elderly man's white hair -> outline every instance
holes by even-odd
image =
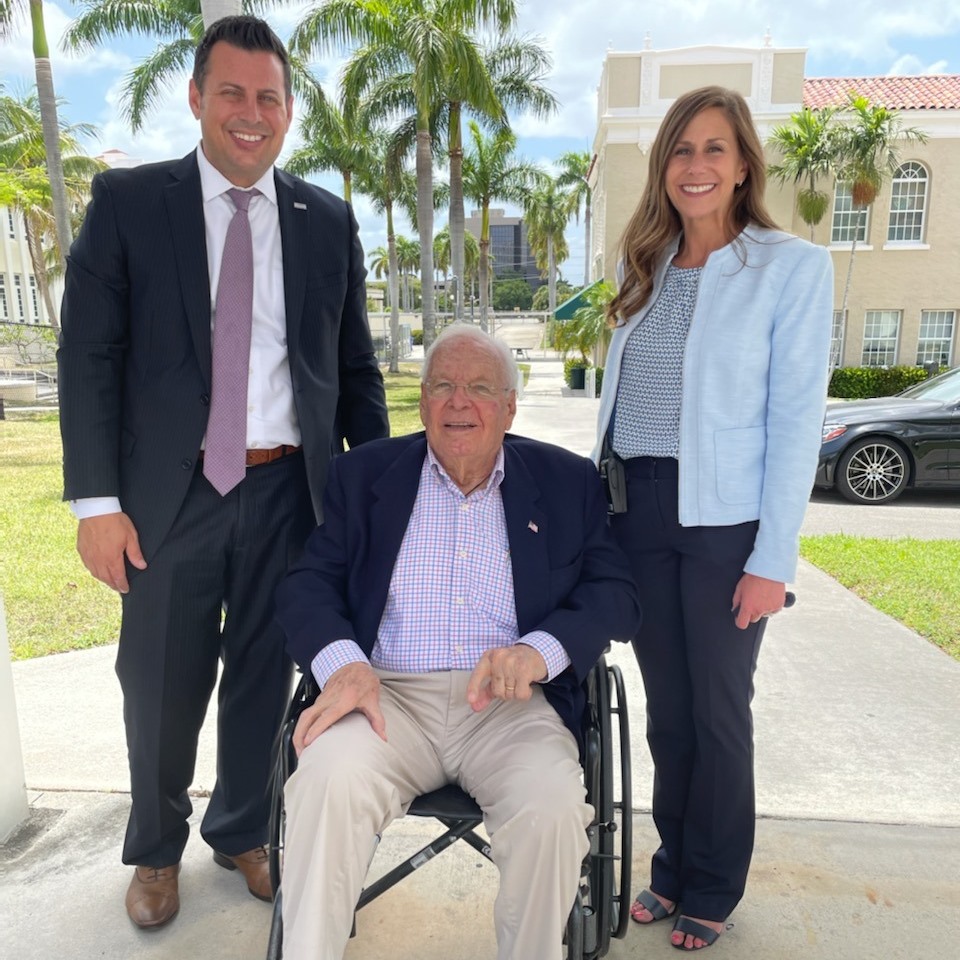
[[[503,386],[515,389],[518,382],[519,370],[511,348],[501,339],[484,333],[479,327],[464,323],[454,323],[444,328],[426,352],[421,381],[429,380],[434,356],[439,347],[454,349],[459,342],[470,342],[487,350],[497,358],[504,377]]]

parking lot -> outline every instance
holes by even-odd
[[[874,506],[851,504],[834,491],[815,490],[811,496],[802,530],[802,535],[816,535],[842,533],[863,537],[875,537],[931,539],[960,539],[960,491],[941,491],[926,489],[908,489],[893,504]]]

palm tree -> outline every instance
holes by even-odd
[[[586,303],[577,309],[571,319],[557,325],[553,343],[564,355],[571,350],[577,350],[585,362],[589,362],[588,355],[599,343],[606,347],[609,343],[612,330],[607,322],[607,307],[617,292],[614,287],[604,281],[590,288],[585,295]]]
[[[567,189],[572,212],[578,223],[581,206],[584,212],[584,287],[590,284],[591,247],[591,208],[592,194],[587,177],[592,166],[592,160],[589,152],[566,152],[558,160],[559,170],[556,181],[559,187]]]
[[[412,311],[414,306],[413,291],[409,282],[411,272],[415,272],[422,261],[419,241],[402,236],[397,236],[396,241],[398,264],[398,269],[403,282],[404,294],[403,300],[407,311]]]
[[[150,113],[181,74],[192,69],[195,50],[207,27],[221,16],[238,13],[257,13],[272,5],[264,0],[163,0],[157,3],[146,0],[80,0],[83,11],[69,26],[62,39],[64,49],[81,52],[97,47],[111,47],[115,41],[131,36],[152,36],[161,41],[153,52],[135,65],[126,78],[120,100],[120,114],[135,133],[141,130]],[[302,61],[291,55],[291,76],[293,89],[298,99],[306,102],[323,96],[323,91]]]
[[[371,198],[375,211],[385,214],[387,231],[386,265],[378,254],[384,248],[378,248],[374,269],[379,278],[384,265],[388,280],[390,311],[391,346],[389,364],[390,372],[399,372],[399,283],[400,267],[394,223],[394,210],[398,205],[411,216],[415,208],[416,184],[413,174],[404,169],[401,158],[385,131],[368,132],[367,166],[359,170],[357,183],[358,191]]]
[[[56,229],[51,181],[47,171],[44,130],[38,94],[32,92],[21,97],[0,94],[0,178],[4,185],[4,205],[16,210],[23,220],[27,245],[40,294],[53,327],[59,329],[58,312],[50,292],[50,272],[59,270],[66,257]],[[69,207],[81,208],[88,195],[90,179],[104,165],[82,153],[78,140],[96,136],[96,128],[88,124],[69,125],[60,119],[59,146]],[[44,246],[51,250],[53,265],[47,262]]]
[[[313,173],[332,170],[340,173],[343,179],[343,197],[348,203],[352,202],[352,179],[354,172],[368,170],[373,164],[370,146],[372,134],[353,106],[342,102],[339,107],[325,98],[313,100],[301,117],[300,132],[304,145],[295,150],[285,164],[285,169],[298,176],[305,177]]]
[[[520,204],[525,201],[531,185],[540,173],[534,165],[513,155],[516,143],[516,136],[509,130],[501,129],[488,137],[483,134],[475,121],[469,121],[468,128],[471,145],[464,157],[463,166],[464,195],[479,207],[481,218],[479,253],[480,322],[483,330],[489,332],[489,286],[490,260],[489,256],[490,236],[489,208],[491,201],[497,200]]]
[[[549,310],[552,317],[557,305],[556,288],[558,264],[566,259],[568,251],[564,233],[571,212],[570,197],[563,192],[554,178],[543,175],[539,184],[528,196],[524,205],[528,228],[528,239],[542,276],[547,277],[549,296]]]
[[[456,288],[463,287],[477,275],[480,254],[478,240],[471,233],[464,233],[464,263],[462,276],[453,273]],[[438,271],[442,272],[446,278],[452,265],[452,245],[449,225],[443,228],[436,236],[434,242],[434,260]],[[458,293],[462,293],[458,288]]]
[[[445,155],[449,166],[449,229],[451,237],[450,253],[453,276],[460,278],[456,290],[455,319],[462,321],[465,263],[464,197],[462,179],[462,115],[467,111],[493,129],[507,126],[506,109],[526,110],[541,118],[547,118],[557,107],[557,99],[542,85],[542,78],[550,68],[551,60],[539,42],[530,39],[504,38],[482,55],[487,76],[484,83],[474,88],[468,87],[463,76],[455,71],[443,79],[442,99],[431,124],[435,155],[440,141],[446,139]],[[380,104],[379,118],[384,119],[400,110],[408,112],[397,128],[397,139],[413,149],[416,141],[416,117],[411,74],[397,74],[382,80],[373,96]]]
[[[433,141],[431,126],[443,97],[443,78],[457,74],[470,89],[479,88],[486,82],[481,53],[470,32],[489,25],[503,31],[515,20],[515,0],[390,0],[327,0],[311,7],[295,29],[290,45],[303,57],[322,51],[360,44],[344,73],[344,93],[357,99],[399,72],[409,74],[416,115],[417,224],[420,237],[420,262],[424,344],[429,347],[436,335],[432,288],[433,192]]]
[[[854,229],[840,315],[845,318],[858,236],[868,210],[886,180],[900,166],[899,145],[904,142],[926,142],[926,133],[916,128],[904,128],[898,113],[881,106],[872,106],[867,97],[850,92],[846,107],[853,115],[838,129],[836,144],[837,166],[837,180],[850,185],[853,208],[858,211],[857,223]]]
[[[12,32],[14,20],[19,13],[29,7],[31,23],[39,110],[42,123],[44,151],[49,180],[58,246],[61,253],[61,265],[65,266],[65,256],[72,241],[70,209],[60,148],[60,136],[61,130],[57,108],[57,101],[44,20],[42,0],[0,0],[0,40],[6,39]]]
[[[466,90],[459,73],[447,77],[446,100],[450,193],[449,226],[451,237],[451,259],[453,274],[460,279],[456,287],[455,319],[462,320],[466,249],[466,239],[462,164],[463,160],[462,113],[465,107],[479,118],[498,122],[497,112],[511,109],[530,112],[539,119],[546,119],[558,108],[558,102],[542,83],[552,64],[551,59],[538,41],[522,38],[504,38],[483,56],[497,102],[484,105],[478,91]]]
[[[816,110],[805,107],[792,114],[789,123],[774,128],[766,144],[781,153],[782,162],[768,166],[768,176],[782,184],[789,182],[802,185],[796,196],[796,209],[801,218],[810,228],[810,241],[814,241],[815,226],[820,223],[829,205],[830,195],[816,187],[818,180],[831,175],[837,158],[837,145],[832,122],[837,112],[837,107],[827,107]]]

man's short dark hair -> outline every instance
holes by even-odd
[[[216,21],[207,29],[196,50],[194,59],[193,78],[197,88],[202,91],[211,50],[215,44],[222,41],[240,49],[248,51],[262,51],[274,54],[280,59],[283,68],[285,91],[287,98],[291,95],[292,89],[289,56],[283,43],[264,20],[250,16],[229,16]]]

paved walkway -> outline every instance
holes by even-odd
[[[774,960],[918,960],[929,955],[950,957],[960,936],[960,666],[904,627],[875,611],[808,564],[800,564],[797,607],[771,620],[758,668],[755,713],[759,823],[757,845],[748,892],[710,958],[770,957]],[[195,831],[183,859],[181,915],[166,929],[149,934],[133,929],[122,904],[130,870],[119,863],[128,787],[119,691],[113,671],[114,647],[14,663],[14,678],[32,812],[26,826],[0,849],[0,951],[18,960],[164,958],[261,958],[264,951],[270,908],[248,897],[238,877],[217,867]],[[453,848],[361,913],[347,960],[492,960],[495,954],[490,918],[496,871],[470,850]],[[564,395],[560,363],[533,349],[529,383],[513,429],[586,453],[592,447],[597,401]],[[631,703],[635,828],[634,874],[642,881],[655,840],[648,812],[652,774],[642,735],[644,707],[641,682],[628,648],[619,645],[611,654],[626,674]],[[673,958],[666,924],[634,929],[610,950],[612,960]],[[195,826],[214,776],[214,708],[203,733],[195,785]],[[378,871],[388,855],[427,834],[424,825],[411,819],[389,829],[372,870]]]

